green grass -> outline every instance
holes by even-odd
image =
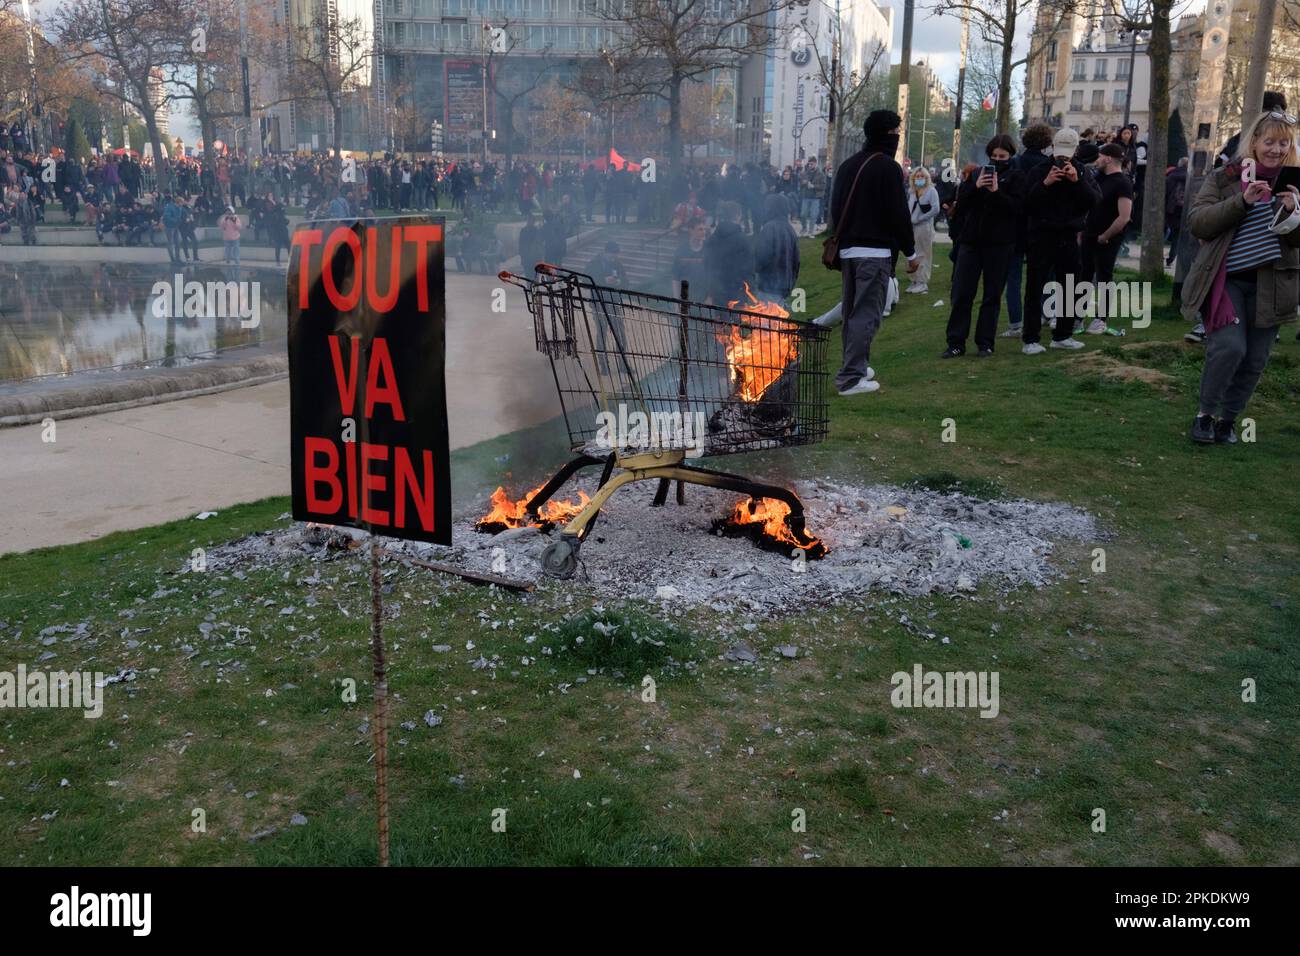
[[[1300,699],[1300,515],[1292,505],[1300,349],[1286,329],[1254,402],[1257,442],[1202,449],[1187,440],[1202,352],[1180,340],[1186,324],[1167,308],[1120,340],[1088,336],[1087,352],[1026,357],[1002,338],[994,358],[941,361],[949,274],[942,246],[930,296],[905,296],[873,347],[881,392],[832,402],[828,442],[767,457],[768,463],[856,481],[910,483],[983,497],[1067,500],[1100,516],[1106,538],[1059,547],[1051,560],[1066,573],[1051,588],[913,600],[882,593],[745,629],[743,618],[702,609],[678,615],[622,601],[597,607],[580,582],[520,597],[395,564],[387,565],[393,861],[406,864],[1297,864],[1300,759],[1294,743]],[[85,638],[59,633],[50,667],[140,671],[132,692],[113,684],[99,721],[64,711],[0,711],[0,864],[370,864],[374,857],[366,566],[357,554],[321,566],[290,558],[269,571],[176,574],[194,550],[287,522],[282,498],[79,545],[0,559],[0,667],[36,663],[45,626],[89,622]],[[1002,713],[990,721],[969,710],[894,710],[889,677],[920,662],[926,669],[999,671]],[[454,456],[461,496],[485,494],[507,467],[518,484],[556,466],[563,446],[553,422],[526,442],[497,439]],[[810,315],[830,305],[839,285],[804,244]],[[759,665],[732,664],[720,655],[738,639],[756,648]],[[1243,679],[1257,684],[1257,703],[1241,702]],[[794,642],[801,657],[782,661],[774,649]],[[957,441],[942,442],[943,419],[955,419]],[[1106,811],[1106,833],[1090,829],[1097,807]],[[194,809],[206,812],[206,833],[192,830]],[[1105,572],[1094,572],[1094,548],[1105,548]],[[506,832],[492,831],[495,810],[505,810]],[[430,709],[444,718],[436,729],[421,720]]]

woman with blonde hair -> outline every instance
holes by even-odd
[[[940,203],[938,193],[933,184],[928,170],[923,166],[918,166],[910,172],[909,180],[910,186],[908,197],[916,252],[920,265],[911,278],[907,293],[928,293],[928,283],[932,270],[932,249],[935,229],[934,222],[940,211]]]
[[[1200,408],[1191,428],[1191,440],[1204,444],[1237,442],[1233,426],[1251,397],[1268,360],[1280,324],[1295,321],[1300,292],[1300,189],[1278,183],[1284,168],[1300,166],[1296,140],[1297,122],[1293,115],[1277,110],[1261,113],[1243,134],[1234,161],[1210,172],[1186,214],[1189,229],[1202,242],[1182,291],[1184,317],[1194,320],[1199,310],[1205,331],[1206,353],[1200,388]]]

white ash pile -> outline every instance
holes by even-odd
[[[512,528],[494,535],[474,530],[481,513],[464,514],[455,524],[452,547],[385,539],[386,550],[423,557],[470,571],[535,583],[543,592],[577,588],[595,592],[597,599],[657,600],[681,607],[705,605],[721,610],[739,609],[772,615],[864,596],[872,589],[906,595],[971,592],[983,584],[1004,592],[1026,584],[1041,588],[1062,573],[1048,562],[1056,541],[1095,541],[1105,537],[1093,516],[1068,504],[1019,500],[986,501],[959,494],[884,485],[858,486],[825,480],[799,481],[793,486],[804,505],[808,532],[820,537],[830,553],[818,560],[802,560],[759,548],[749,541],[712,532],[716,521],[731,514],[743,495],[687,485],[685,506],[676,505],[673,493],[663,507],[650,507],[656,485],[650,481],[623,487],[608,501],[581,551],[582,566],[572,581],[558,581],[541,573],[540,553],[559,534],[530,527]],[[276,565],[296,557],[328,561],[344,557],[363,535],[359,531],[294,524],[287,529],[257,533],[208,552],[208,568],[233,569]],[[577,497],[577,489],[594,494],[594,480],[568,484],[556,498]]]
[[[819,560],[801,560],[761,549],[748,541],[713,533],[715,521],[730,514],[743,496],[688,484],[685,507],[676,505],[673,493],[663,507],[651,507],[655,484],[647,481],[623,487],[608,501],[581,550],[582,567],[571,582],[554,581],[540,572],[540,553],[559,534],[530,527],[513,528],[492,536],[474,531],[477,514],[464,515],[454,528],[454,546],[447,548],[407,542],[397,547],[478,572],[490,572],[552,588],[587,586],[604,598],[654,599],[720,608],[744,608],[771,613],[804,608],[876,589],[911,595],[972,591],[983,582],[1005,591],[1026,584],[1040,588],[1059,574],[1048,561],[1056,540],[1096,540],[1100,533],[1094,517],[1067,504],[1026,501],[987,501],[958,494],[881,485],[863,487],[829,481],[803,481],[793,485],[804,505],[808,532],[821,537],[830,554]],[[594,481],[579,481],[575,487],[594,495]],[[556,497],[577,497],[574,483],[569,484]]]

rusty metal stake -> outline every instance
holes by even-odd
[[[372,597],[372,648],[374,683],[373,742],[374,740],[379,852],[379,866],[389,866],[389,807],[387,787],[387,699],[388,695],[385,653],[382,631],[382,583],[380,567],[381,551],[378,537],[371,531],[371,559],[370,578]]]

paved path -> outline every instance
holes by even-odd
[[[142,527],[289,491],[288,382],[280,381],[202,397],[58,422],[55,443],[43,443],[41,425],[0,429],[0,488],[4,488],[4,517],[0,524],[0,553],[94,539],[112,531]],[[552,418],[559,411],[549,364],[535,349],[531,319],[517,290],[509,290],[505,315],[490,311],[492,290],[501,284],[492,277],[448,275],[447,393],[452,447],[457,448]]]

